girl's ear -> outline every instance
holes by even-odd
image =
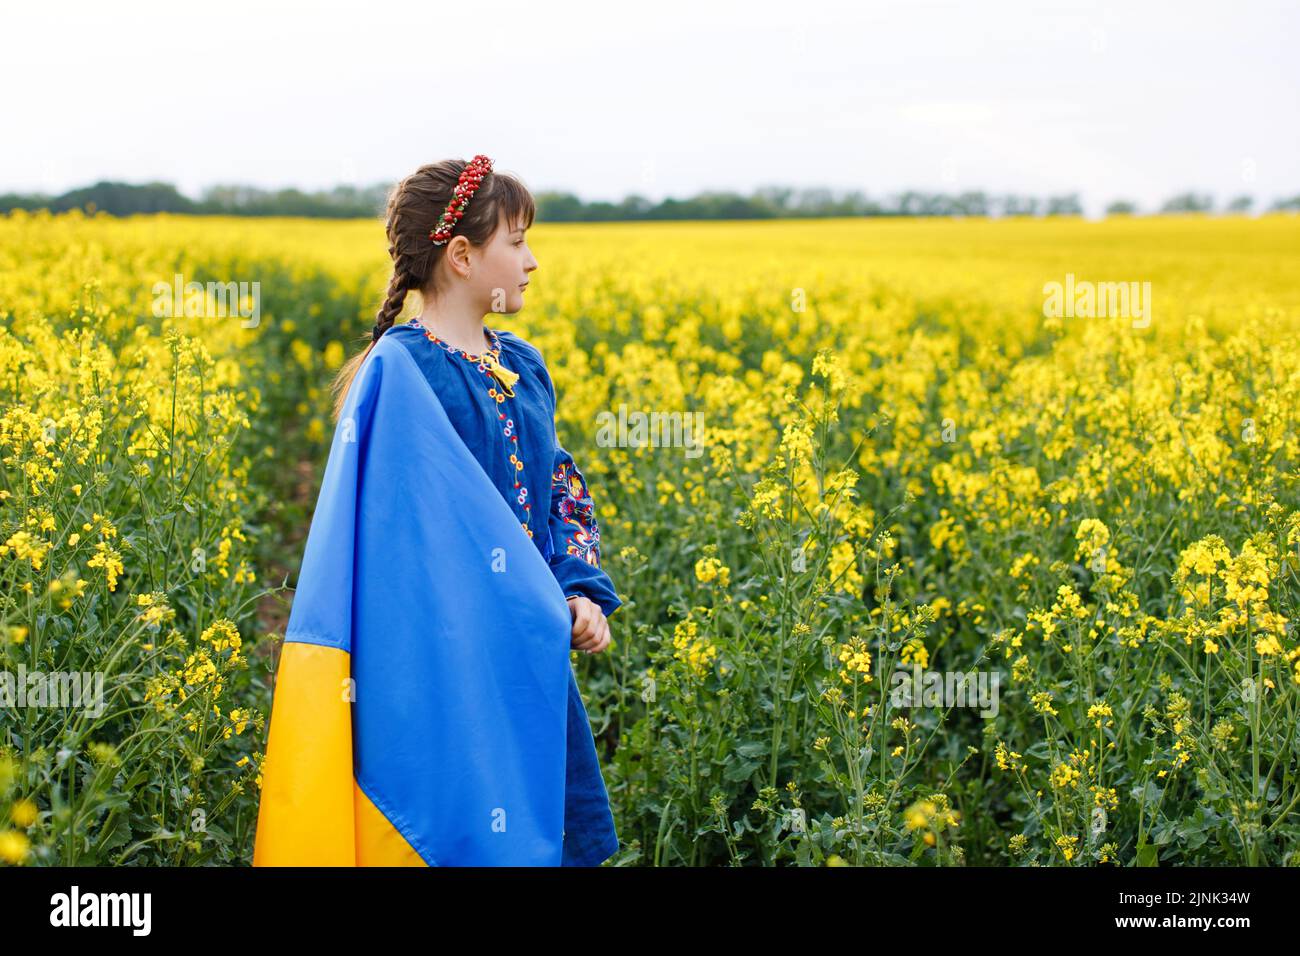
[[[448,244],[444,257],[453,271],[460,275],[467,276],[471,267],[469,260],[471,244],[464,236],[453,236]]]

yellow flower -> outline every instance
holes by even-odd
[[[698,560],[695,564],[695,573],[698,580],[703,583],[709,583],[716,580],[719,587],[728,587],[729,581],[730,569],[721,563],[716,557],[706,557]]]
[[[778,463],[782,465],[791,464],[796,465],[810,459],[813,451],[812,444],[813,422],[809,420],[797,420],[785,425],[779,448]]]
[[[124,570],[121,555],[104,541],[100,540],[96,545],[96,553],[87,562],[87,566],[102,568],[106,578],[108,589],[113,592],[116,588],[118,579]]]
[[[708,670],[717,655],[717,649],[706,639],[698,638],[698,624],[693,620],[689,618],[679,621],[675,628],[673,641],[674,658],[685,663],[693,675],[700,677]]]
[[[52,546],[50,542],[34,537],[29,531],[21,530],[14,533],[0,548],[0,557],[11,554],[15,559],[29,561],[33,569],[40,570],[46,555]]]
[[[1089,613],[1082,603],[1077,593],[1071,585],[1060,585],[1057,592],[1057,600],[1050,609],[1053,615],[1062,619],[1069,617],[1080,619],[1087,617]]]
[[[23,798],[14,803],[10,811],[11,820],[17,826],[24,828],[30,827],[38,817],[38,809],[35,803],[28,799]]]
[[[871,658],[867,643],[864,639],[854,635],[849,638],[848,642],[838,645],[837,658],[843,665],[838,672],[843,683],[853,683],[855,679],[854,675],[861,675],[861,683],[871,683]]]
[[[1027,770],[1027,765],[1022,762],[1022,754],[1009,750],[1001,740],[997,742],[994,755],[998,768],[1005,771],[1010,770],[1021,772]]]
[[[1101,718],[1113,716],[1110,706],[1104,702],[1098,702],[1091,705],[1088,710],[1087,715],[1088,719],[1096,722],[1099,727],[1101,723]]]
[[[1118,795],[1115,788],[1105,788],[1094,786],[1090,788],[1093,793],[1095,806],[1108,810],[1113,810],[1117,808],[1118,804]]]
[[[26,860],[31,844],[25,835],[16,831],[9,830],[0,832],[0,860],[12,864],[21,864]]]
[[[293,358],[302,368],[309,371],[313,369],[314,363],[314,352],[311,346],[306,342],[300,339],[294,339],[290,344],[290,348]]]
[[[914,830],[928,827],[938,810],[934,802],[927,800],[922,800],[914,803],[905,811],[905,824],[908,830]]]
[[[846,376],[838,358],[834,352],[829,349],[822,349],[815,355],[812,365],[812,375],[826,378],[828,390],[833,393],[842,390],[845,386]]]
[[[1066,764],[1060,762],[1053,770],[1050,776],[1051,785],[1059,789],[1071,788],[1077,786],[1081,779],[1081,775],[1077,769]]]
[[[1055,840],[1055,844],[1062,852],[1067,862],[1073,859],[1077,851],[1078,837],[1062,835]]]
[[[1262,657],[1280,655],[1285,652],[1283,648],[1275,635],[1271,634],[1257,639],[1255,646],[1256,653]]]
[[[900,664],[905,665],[916,665],[923,669],[927,668],[929,664],[929,652],[920,638],[912,638],[903,645],[900,654]]]
[[[176,612],[167,605],[165,596],[161,591],[136,595],[137,605],[145,610],[136,615],[136,620],[142,623],[151,630],[156,630],[163,624],[174,620]]]
[[[1092,561],[1101,553],[1110,540],[1110,532],[1107,526],[1099,520],[1092,518],[1082,520],[1076,532],[1076,539],[1079,543],[1076,548],[1075,557],[1083,560],[1087,563]]]
[[[1013,562],[1009,572],[1010,576],[1014,578],[1019,578],[1029,566],[1038,564],[1039,560],[1034,554],[1027,552]]]
[[[1270,580],[1266,557],[1248,540],[1244,544],[1238,555],[1220,574],[1226,585],[1225,594],[1227,601],[1234,603],[1244,610],[1251,604],[1266,602],[1268,597],[1267,588]]]
[[[330,369],[336,369],[343,365],[345,358],[345,352],[343,344],[338,341],[330,341],[326,346],[323,355],[323,360],[326,367]]]
[[[214,650],[218,652],[229,649],[237,653],[242,646],[242,642],[237,628],[234,622],[224,618],[216,621],[202,632],[201,639],[206,642],[211,644]]]
[[[1047,692],[1039,692],[1032,695],[1031,702],[1036,712],[1043,714],[1057,715],[1057,712],[1051,705],[1053,698],[1051,694]]]
[[[1215,575],[1217,567],[1229,565],[1230,553],[1222,538],[1217,535],[1209,535],[1194,543],[1180,553],[1178,565],[1173,577],[1174,583],[1189,602],[1199,606],[1208,606],[1210,590],[1210,579]],[[1203,580],[1189,583],[1194,576]]]

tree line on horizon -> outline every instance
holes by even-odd
[[[618,202],[586,201],[569,192],[547,191],[536,193],[538,221],[566,222],[916,216],[979,217],[1083,215],[1078,193],[1038,197],[970,191],[953,194],[907,189],[879,201],[858,190],[837,193],[829,189],[768,186],[756,190],[749,196],[723,191],[703,192],[687,199],[667,198],[657,203],[635,193]],[[0,214],[15,210],[63,212],[78,209],[120,216],[166,212],[196,215],[287,216],[326,218],[366,218],[382,216],[391,183],[362,187],[342,185],[329,190],[307,192],[292,188],[273,190],[241,185],[219,185],[208,188],[197,201],[182,194],[171,183],[155,182],[141,184],[103,181],[57,195],[8,193],[0,195]],[[1212,195],[1190,191],[1172,196],[1151,213],[1250,213],[1255,207],[1254,197],[1242,194],[1217,207]],[[1141,215],[1137,203],[1120,199],[1106,205],[1106,215]],[[1266,211],[1300,211],[1300,195],[1276,199]]]

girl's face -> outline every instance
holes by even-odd
[[[539,266],[528,247],[522,223],[508,223],[503,216],[495,233],[480,255],[480,263],[474,267],[472,275],[476,286],[488,298],[488,312],[513,313],[520,311],[524,304],[524,290],[529,280],[529,274]]]

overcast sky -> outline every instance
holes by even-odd
[[[224,0],[200,10],[178,2],[7,3],[0,17],[5,52],[0,61],[0,190],[60,192],[101,179],[172,182],[192,197],[214,182],[314,188],[397,180],[423,162],[484,152],[535,190],[568,189],[587,199],[620,199],[633,191],[653,199],[776,184],[857,189],[879,198],[902,189],[1014,191],[1038,196],[1079,190],[1091,210],[1119,196],[1149,207],[1179,190],[1194,189],[1225,199],[1246,192],[1266,201],[1300,192],[1300,3],[1290,0],[1179,2],[1032,0],[720,2],[591,3],[295,2]]]

